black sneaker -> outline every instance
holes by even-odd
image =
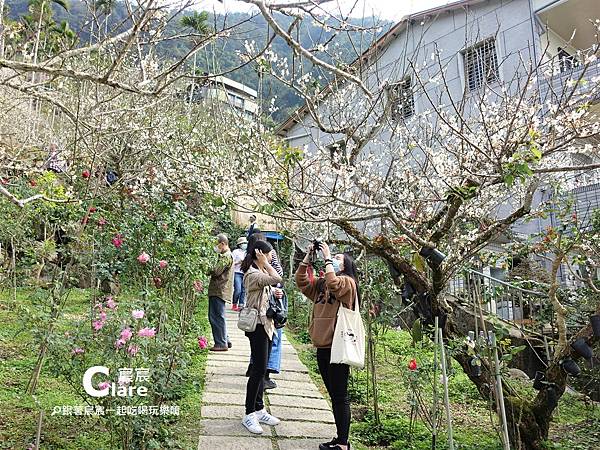
[[[335,447],[338,443],[337,437],[336,437],[331,440],[331,441],[319,444],[319,450],[330,450]]]
[[[274,381],[269,378],[266,378],[264,381],[264,389],[273,389],[277,387],[277,385]]]

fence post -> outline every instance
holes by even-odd
[[[499,406],[501,423],[502,427],[503,445],[504,450],[510,450],[509,438],[507,425],[505,408],[502,384],[502,380],[500,372],[500,366],[496,342],[496,338],[494,332],[490,331],[488,333],[488,341],[492,348],[491,348],[494,358],[495,374],[497,391],[497,401]]]
[[[442,330],[441,328],[437,328],[438,338],[440,345],[440,353],[441,367],[443,376],[444,384],[444,398],[446,413],[448,436],[448,444],[450,450],[454,450],[454,445],[452,425],[452,420],[450,406],[449,402],[448,381],[446,363],[445,347],[444,346]]]

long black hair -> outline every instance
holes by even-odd
[[[248,244],[248,246],[247,251],[250,251],[252,246],[258,241],[267,241],[266,236],[259,230],[257,230],[257,231],[253,233],[247,238]]]
[[[337,276],[344,275],[349,277],[353,279],[355,283],[357,291],[359,302],[361,301],[361,296],[359,288],[358,273],[357,267],[355,262],[353,258],[350,253],[344,252],[343,255],[343,260],[344,270],[340,271],[336,273]],[[324,292],[326,285],[325,278],[319,278],[316,283],[317,290],[320,292]]]
[[[359,302],[361,297],[360,295],[358,275],[358,270],[355,262],[353,258],[350,253],[344,251],[343,256],[343,261],[344,269],[336,275],[345,275],[353,279],[355,283],[359,300]]]
[[[255,250],[259,250],[266,254],[272,251],[273,249],[272,245],[266,241],[257,240],[249,244],[246,255],[244,259],[241,264],[241,269],[244,273],[248,271],[251,266],[253,266],[257,258]]]

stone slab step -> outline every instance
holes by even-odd
[[[201,436],[198,445],[198,450],[273,450],[273,446],[271,440],[267,438],[247,437],[210,436]],[[304,447],[295,447],[299,449]]]

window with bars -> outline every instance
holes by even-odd
[[[499,81],[498,61],[496,49],[495,39],[491,38],[481,42],[463,52],[465,72],[465,77],[467,85],[469,91],[473,91],[478,89],[485,84],[490,83],[495,81]]]
[[[327,146],[327,148],[329,151],[332,164],[333,168],[340,169],[341,165],[346,163],[345,162],[346,142],[343,140],[341,140]]]
[[[412,116],[415,112],[414,98],[413,94],[412,81],[410,75],[402,80],[391,85],[389,89],[390,99],[392,103],[391,116],[393,120],[406,119]]]

